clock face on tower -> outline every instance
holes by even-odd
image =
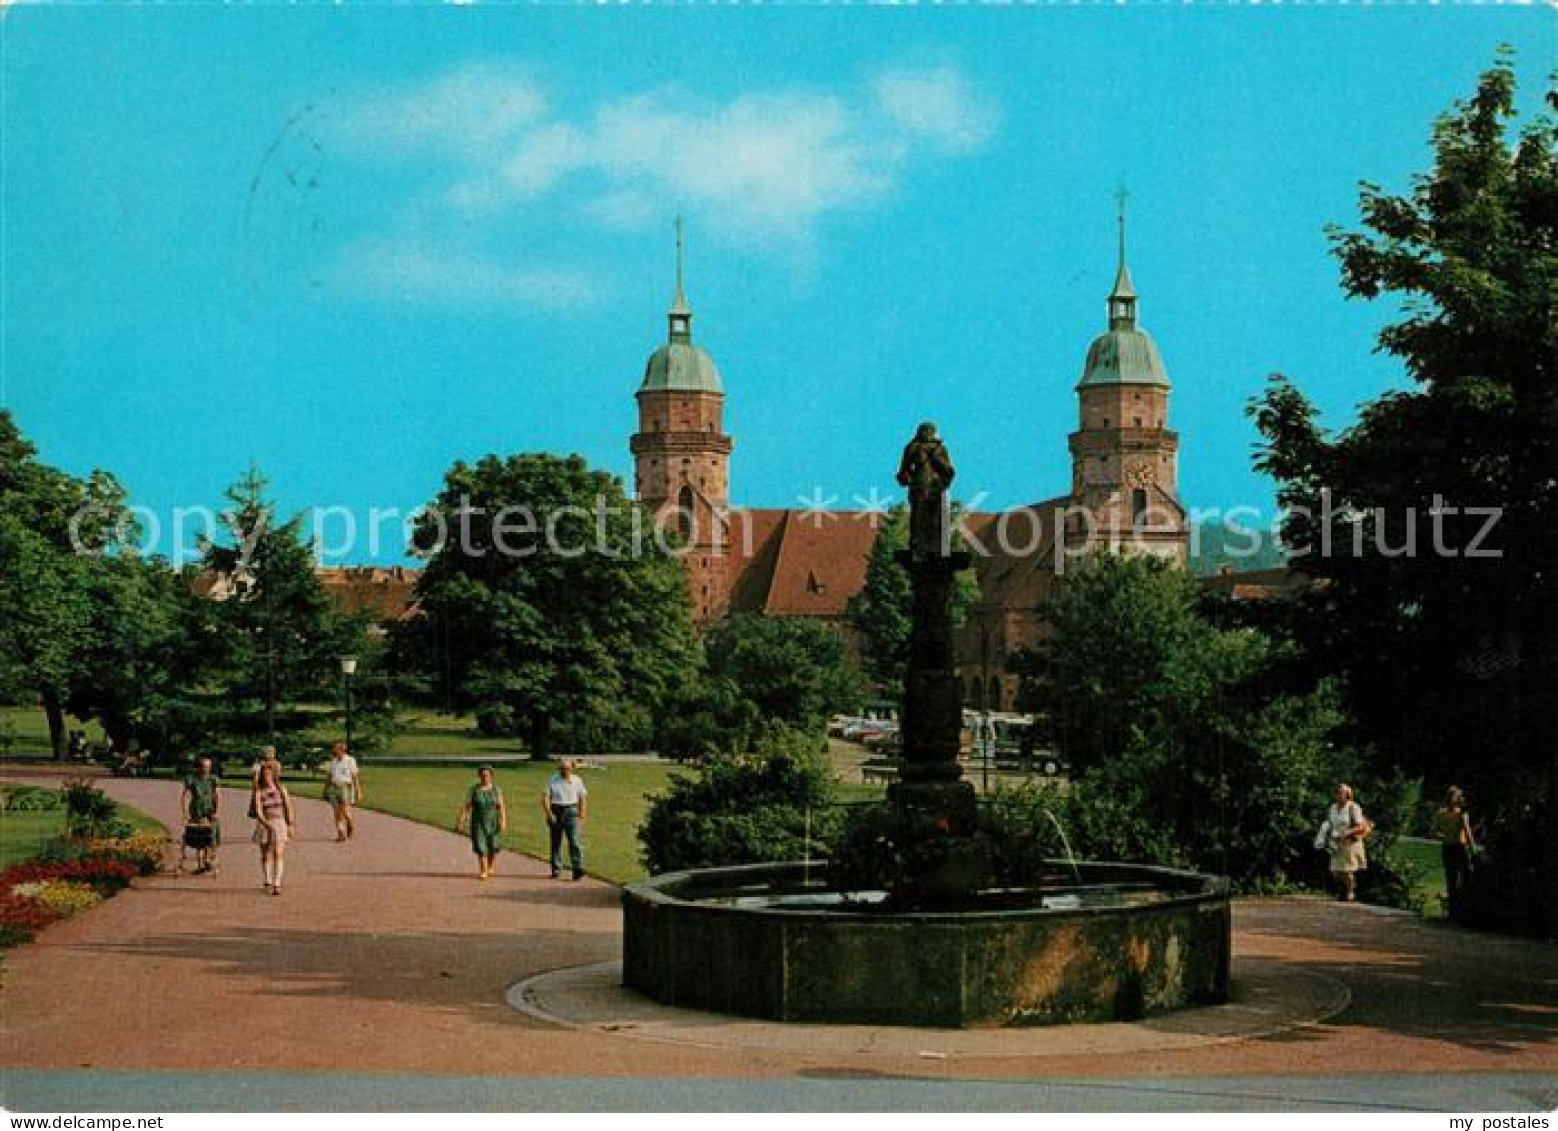
[[[1126,481],[1131,487],[1144,488],[1154,485],[1156,481],[1156,472],[1154,467],[1151,463],[1143,462],[1133,462],[1126,467]]]

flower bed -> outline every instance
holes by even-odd
[[[78,859],[63,861],[32,861],[16,865],[0,873],[0,888],[15,889],[17,885],[53,881],[74,881],[90,887],[104,895],[111,895],[124,888],[138,871],[135,865],[127,861],[109,858],[84,856]]]
[[[161,865],[165,839],[149,833],[121,839],[63,840],[53,843],[43,857],[17,864],[0,872],[0,949],[32,939],[40,929],[58,920],[88,909],[126,887],[134,876],[154,873]]]

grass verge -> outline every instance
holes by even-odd
[[[672,764],[634,762],[585,767],[580,773],[589,791],[589,814],[583,836],[586,870],[592,875],[621,885],[647,875],[639,858],[637,831],[648,808],[650,795],[663,789],[676,767]],[[476,777],[468,768],[406,767],[377,762],[362,767],[366,807],[450,830]],[[495,778],[504,795],[510,823],[503,842],[506,848],[543,858],[549,853],[548,834],[541,808],[541,794],[554,769],[549,763],[499,767]]]

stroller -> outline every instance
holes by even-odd
[[[216,845],[216,831],[212,820],[186,822],[181,839],[181,848],[177,868],[178,875],[184,873],[192,852],[195,860],[194,875],[214,871],[214,853]]]

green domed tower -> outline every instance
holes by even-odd
[[[1068,437],[1073,462],[1072,503],[1081,513],[1069,517],[1065,543],[1071,552],[1081,552],[1085,544],[1127,552],[1145,552],[1187,564],[1188,544],[1184,509],[1177,490],[1177,434],[1168,428],[1169,378],[1155,341],[1137,325],[1137,296],[1126,261],[1124,197],[1121,193],[1117,274],[1108,301],[1108,329],[1091,342],[1078,386],[1080,427]]]
[[[676,292],[669,313],[669,340],[650,355],[638,392],[639,430],[629,441],[635,460],[635,495],[667,527],[680,531],[694,612],[700,624],[721,617],[728,602],[728,557],[729,459],[734,443],[722,430],[724,392],[717,367],[709,353],[693,342],[691,332],[692,313],[684,293],[682,223],[677,219]]]

